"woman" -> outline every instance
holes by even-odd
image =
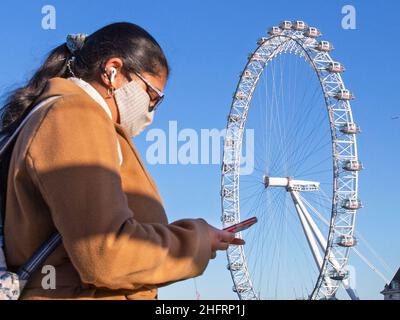
[[[157,299],[157,288],[173,282],[197,276],[203,273],[210,259],[215,258],[217,250],[226,250],[230,243],[240,245],[244,243],[231,233],[214,228],[202,219],[183,219],[169,224],[155,184],[143,164],[131,140],[152,122],[154,113],[162,98],[169,71],[168,63],[158,43],[142,28],[130,23],[116,23],[107,26],[88,36],[81,35],[69,36],[66,43],[54,49],[26,86],[16,90],[9,98],[2,115],[2,131],[12,130],[34,106],[50,97],[58,97],[32,115],[19,135],[12,154],[7,185],[5,229],[5,247],[8,264],[15,269],[26,261],[38,247],[56,231],[62,235],[62,243],[44,263],[55,267],[56,285],[55,289],[44,289],[42,285],[44,275],[40,270],[33,274],[22,295],[22,299]]]

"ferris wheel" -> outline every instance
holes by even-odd
[[[224,146],[221,185],[222,221],[225,228],[248,217],[257,216],[259,222],[253,227],[237,236],[246,238],[246,246],[230,246],[227,252],[228,266],[233,282],[233,289],[240,299],[335,299],[339,293],[358,300],[358,296],[352,285],[352,274],[348,264],[350,251],[358,242],[354,235],[356,215],[362,204],[358,197],[358,176],[364,165],[358,160],[356,136],[361,131],[353,119],[350,102],[355,97],[345,86],[342,76],[345,69],[342,64],[332,59],[330,53],[334,48],[330,42],[318,40],[322,32],[302,21],[283,21],[279,26],[270,28],[268,37],[259,38],[255,51],[250,54],[237,86],[228,118]],[[244,170],[244,152],[248,166],[253,155],[252,167]]]

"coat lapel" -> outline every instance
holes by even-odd
[[[158,194],[158,190],[152,178],[149,174],[143,163],[143,162],[136,149],[131,139],[128,138],[128,135],[126,131],[120,124],[114,123],[115,128],[118,133],[127,141],[130,147],[141,167],[146,176],[147,179],[151,185],[154,191]]]

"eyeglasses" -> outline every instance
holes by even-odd
[[[157,96],[156,98],[152,98],[149,94],[151,101],[155,101],[153,106],[151,106],[151,111],[155,111],[159,105],[160,105],[164,98],[165,94],[156,88],[147,80],[140,74],[136,72],[134,72],[147,86],[149,88],[157,94]]]

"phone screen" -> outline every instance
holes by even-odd
[[[258,217],[252,217],[252,218],[245,220],[239,223],[228,227],[223,229],[223,230],[228,231],[233,233],[237,233],[243,231],[247,229],[258,221],[257,218]]]

